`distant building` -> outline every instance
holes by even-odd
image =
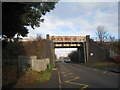
[[[23,39],[19,39],[20,42],[24,42],[33,41],[36,39],[29,38],[25,38]]]

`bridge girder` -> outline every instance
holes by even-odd
[[[54,42],[54,47],[57,48],[77,48],[81,47],[81,44],[83,43],[79,42]]]

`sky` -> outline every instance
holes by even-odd
[[[43,36],[46,36],[46,34],[50,34],[50,36],[83,36],[90,35],[91,38],[96,37],[97,37],[95,33],[96,31],[97,26],[101,25],[105,27],[105,29],[109,34],[118,38],[118,5],[117,1],[119,0],[110,0],[112,2],[94,2],[96,0],[93,0],[93,2],[87,2],[89,0],[86,0],[86,2],[82,2],[84,0],[81,0],[81,2],[66,2],[61,1],[59,2],[55,5],[55,9],[47,13],[43,18],[45,19],[44,23],[41,23],[39,28],[35,28],[34,31],[32,28],[28,27],[29,31],[28,37],[33,36],[37,36],[35,35],[39,34]],[[69,49],[55,49],[55,51],[58,56],[58,57],[63,56],[67,56],[67,54],[76,49],[71,49],[67,48]],[[108,1],[109,0],[104,0],[104,1]]]

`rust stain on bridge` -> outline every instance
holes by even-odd
[[[84,36],[51,36],[48,38],[54,42],[85,42],[86,41],[86,37]]]

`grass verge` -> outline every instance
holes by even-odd
[[[44,71],[38,72],[38,75],[39,73],[41,77],[36,80],[36,82],[43,82],[49,80],[52,74],[52,71],[54,67],[55,66],[51,64],[49,68]]]
[[[94,66],[116,66],[120,65],[114,62],[97,62],[92,64]]]
[[[52,74],[52,71],[54,67],[54,65],[50,65],[49,68],[48,68],[44,71],[39,72],[35,71],[31,71],[27,72],[24,76],[22,76],[14,86],[15,88],[19,88],[20,87],[21,89],[21,86],[28,85],[31,83],[41,83],[45,81],[49,80]]]

